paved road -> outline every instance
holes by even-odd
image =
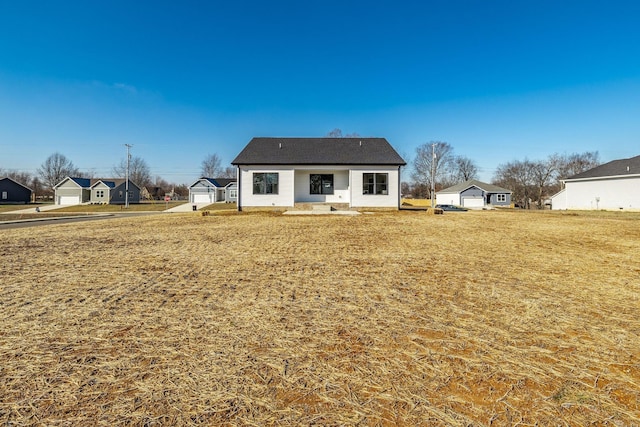
[[[75,222],[101,220],[146,215],[160,214],[163,212],[141,212],[137,213],[125,213],[103,214],[76,216],[49,218],[40,218],[2,222],[2,216],[0,216],[0,230],[41,226],[56,224],[62,224]]]

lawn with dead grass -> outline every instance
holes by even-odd
[[[484,211],[429,216],[422,212],[398,212],[356,216],[286,216],[264,213],[201,216],[193,214],[131,218],[3,231],[0,253],[0,423],[8,425],[474,425],[640,425],[640,215],[619,213],[577,214],[497,212]]]

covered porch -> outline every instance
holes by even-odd
[[[341,207],[350,207],[351,203],[350,190],[350,172],[348,168],[340,169],[333,168],[321,169],[316,167],[308,169],[296,169],[294,173],[294,205],[301,206],[312,204],[326,204],[337,205]]]

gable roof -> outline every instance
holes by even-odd
[[[217,178],[213,180],[218,183],[220,187],[226,187],[230,184],[235,183],[238,181],[234,178]]]
[[[101,183],[108,187],[112,189],[124,182],[124,179],[118,180],[98,179],[96,180],[92,180],[92,183],[91,188],[93,188],[97,186],[97,185]],[[120,181],[117,184],[116,181]]]
[[[32,189],[24,185],[9,177],[3,177],[5,178],[0,178],[0,181],[4,181],[5,180],[10,181],[16,184],[17,185],[22,187],[30,191],[32,191]]]
[[[60,186],[68,180],[69,180],[75,183],[78,187],[83,188],[89,188],[91,184],[91,180],[87,178],[71,177],[67,177],[54,186],[54,189]]]
[[[188,187],[192,187],[194,186],[203,180],[218,188],[224,188],[228,186],[230,184],[235,183],[238,181],[234,178],[217,178],[201,177]]]
[[[567,178],[565,181],[591,178],[606,177],[630,175],[640,175],[640,155],[631,158],[615,160],[601,165],[586,171]]]
[[[231,163],[235,165],[375,165],[406,165],[406,162],[402,159],[385,138],[278,138],[254,137]]]
[[[477,187],[486,192],[491,193],[512,193],[512,191],[495,185],[486,183],[476,180],[468,180],[463,182],[439,191],[436,193],[460,193],[464,191],[473,186]]]

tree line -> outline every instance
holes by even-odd
[[[0,177],[8,177],[32,189],[36,196],[53,196],[54,187],[66,177],[89,178],[96,178],[93,174],[81,171],[68,157],[56,151],[48,157],[36,170],[35,174],[23,171],[15,171],[0,169]],[[173,193],[184,197],[188,196],[188,187],[184,184],[171,183],[158,176],[153,177],[146,161],[140,157],[134,156],[129,158],[128,170],[130,180],[140,187],[145,187],[152,198],[160,199],[166,194]],[[202,161],[200,170],[201,176],[216,178],[235,178],[235,169],[231,166],[223,167],[220,157],[216,154],[209,154]],[[116,178],[125,179],[127,172],[127,160],[123,159],[112,167],[112,176],[99,178]]]
[[[597,151],[591,152],[587,151],[582,153],[561,154],[555,153],[542,160],[515,160],[498,165],[490,183],[512,191],[512,200],[516,205],[526,208],[544,208],[545,200],[562,189],[562,180],[600,165],[599,155]],[[479,169],[473,160],[465,156],[455,154],[453,148],[449,143],[441,141],[431,141],[417,147],[413,160],[411,177],[414,182],[402,182],[402,193],[417,198],[431,198],[432,180],[436,192],[462,182],[478,178]]]

